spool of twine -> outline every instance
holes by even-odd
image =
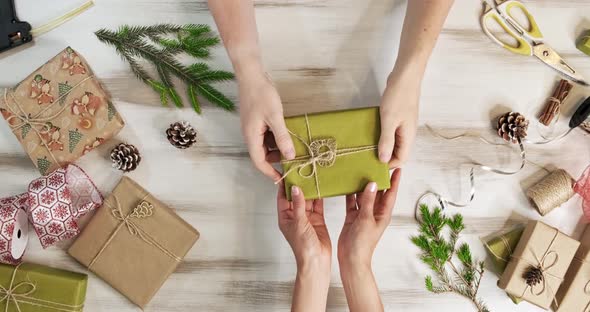
[[[544,178],[538,183],[529,188],[526,193],[529,198],[540,214],[544,216],[555,208],[568,201],[574,194],[573,186],[574,180],[564,169],[559,169],[552,172]]]

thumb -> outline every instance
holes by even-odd
[[[394,147],[395,143],[395,128],[392,129],[389,124],[382,123],[381,128],[381,133],[379,143],[378,145],[379,159],[382,163],[387,163],[391,160]]]
[[[306,204],[304,196],[302,191],[299,187],[295,185],[291,187],[291,195],[294,214],[296,219],[302,218],[305,217],[305,212]]]
[[[362,219],[374,219],[374,204],[376,195],[377,187],[377,183],[373,182],[368,183],[360,197],[360,199],[358,199],[360,208],[359,209],[359,217]]]
[[[295,151],[293,143],[290,135],[288,131],[284,120],[282,116],[280,115],[270,120],[269,125],[273,133],[277,147],[281,152],[284,157],[289,160],[295,158]]]

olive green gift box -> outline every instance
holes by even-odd
[[[365,108],[318,113],[285,118],[286,125],[289,130],[295,148],[296,156],[295,160],[287,161],[283,159],[282,164],[287,198],[291,200],[291,187],[295,185],[301,188],[307,200],[355,193],[363,190],[368,182],[376,182],[379,190],[389,189],[390,185],[388,164],[380,162],[378,158],[377,146],[380,138],[380,116],[378,107]]]
[[[0,311],[23,312],[76,312],[83,311],[87,285],[87,275],[30,263],[23,263],[16,267],[4,264],[0,264]],[[11,295],[6,293],[11,291]]]
[[[524,230],[524,225],[520,225],[510,231],[492,238],[485,242],[484,243],[486,250],[490,256],[490,260],[492,263],[494,272],[501,276],[505,270],[511,258],[512,254],[520,239]],[[522,300],[515,296],[508,294],[512,301],[516,304],[520,303]]]

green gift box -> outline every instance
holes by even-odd
[[[576,45],[579,50],[586,54],[590,56],[590,30],[588,30],[584,32],[583,33],[579,38]]]
[[[26,263],[15,266],[0,264],[0,311],[23,312],[76,312],[83,311],[87,284],[87,275],[48,267],[36,264]]]
[[[487,252],[490,256],[491,261],[493,265],[493,268],[498,275],[502,275],[511,258],[512,254],[518,243],[524,231],[524,227],[521,225],[510,231],[492,238],[484,243]],[[508,294],[508,295],[515,304],[519,303],[523,300]]]
[[[301,187],[306,199],[314,199],[355,193],[363,190],[368,182],[376,182],[379,190],[389,189],[390,185],[388,164],[380,162],[378,158],[377,149],[380,133],[380,118],[378,107],[366,108],[310,114],[286,118],[285,121],[294,143],[296,154],[295,160],[282,160],[282,164],[287,198],[291,200],[291,187],[295,185]]]

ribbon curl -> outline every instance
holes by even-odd
[[[79,167],[74,164],[67,167],[58,169],[48,176],[41,177],[31,182],[26,193],[0,199],[0,227],[2,231],[0,235],[0,263],[15,264],[20,263],[20,257],[15,259],[12,253],[14,232],[19,211],[24,211],[28,218],[28,223],[33,225],[43,248],[46,248],[62,240],[71,238],[79,234],[79,228],[77,222],[83,215],[102,205],[103,198],[99,191],[87,174]]]
[[[590,166],[588,166],[583,173],[574,186],[574,191],[578,194],[583,198],[582,207],[583,213],[586,221],[590,222]]]
[[[301,177],[307,179],[313,177],[315,181],[316,191],[319,198],[321,198],[320,186],[317,173],[318,167],[330,167],[334,165],[338,157],[355,154],[363,152],[376,150],[378,146],[374,145],[338,149],[336,140],[334,138],[312,139],[311,130],[307,114],[304,114],[308,140],[306,140],[289,130],[289,133],[303,144],[307,150],[307,155],[297,157],[291,160],[284,160],[280,162],[283,164],[298,163],[285,172],[282,176],[275,184],[279,183],[291,173],[296,170]],[[304,169],[310,166],[312,171],[308,174],[304,173]]]

